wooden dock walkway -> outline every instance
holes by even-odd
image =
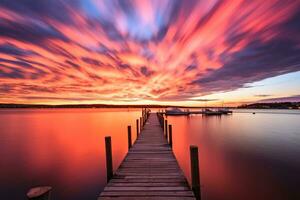
[[[121,164],[98,198],[98,200],[112,200],[116,199],[121,200],[139,200],[137,199],[156,200],[164,199],[173,200],[192,200],[196,199],[186,180],[185,176],[180,168],[169,144],[160,125],[156,114],[150,114],[148,119],[139,136]]]

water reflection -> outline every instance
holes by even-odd
[[[133,140],[136,136],[135,121],[141,115],[140,110],[114,109],[52,109],[41,110],[33,109],[23,110],[0,110],[0,199],[25,199],[25,193],[29,187],[37,185],[53,185],[53,200],[71,200],[95,199],[103,188],[106,181],[104,151],[104,138],[107,134],[112,136],[113,157],[114,167],[116,169],[124,157],[127,151],[127,125],[132,125]],[[169,123],[173,124],[173,141],[174,151],[179,163],[186,175],[190,178],[189,161],[189,144],[199,145],[201,183],[202,187],[202,194],[205,200],[254,200],[270,199],[275,200],[299,200],[300,168],[300,115],[283,111],[287,114],[262,113],[258,112],[255,116],[250,113],[236,113],[232,115],[219,117],[215,116],[206,117],[199,115],[194,115],[187,117],[168,117]]]
[[[0,199],[23,199],[27,189],[32,186],[39,185],[49,185],[53,186],[53,199],[95,199],[105,184],[106,178],[105,170],[104,143],[104,136],[111,135],[112,140],[114,169],[116,169],[122,160],[127,151],[127,125],[135,126],[135,119],[140,116],[140,110],[131,110],[129,113],[127,110],[81,109],[68,110],[59,109],[57,110],[12,110],[0,112],[0,128],[1,132],[0,149],[0,175],[1,179],[0,188]],[[133,127],[133,139],[135,139],[135,130]]]
[[[298,158],[300,151],[300,126],[298,122],[300,119],[300,115],[292,115],[260,114],[254,115],[247,113],[235,113],[232,115],[219,117],[217,116],[202,117],[201,115],[196,115],[188,117],[168,117],[168,121],[173,124],[174,146],[174,151],[185,174],[190,178],[189,159],[189,144],[195,144],[199,146],[201,183],[202,187],[202,194],[204,198],[209,200],[254,199],[276,199],[280,200],[285,199],[300,199],[298,187],[300,178],[300,161]]]

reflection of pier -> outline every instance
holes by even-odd
[[[183,173],[178,165],[177,161],[172,151],[172,126],[167,124],[167,120],[164,120],[163,115],[159,114],[154,114],[144,111],[139,124],[137,119],[137,139],[133,145],[131,141],[131,126],[128,126],[128,144],[129,150],[125,158],[118,169],[113,173],[111,149],[111,141],[110,137],[106,137],[107,167],[107,175],[108,182],[98,200],[119,199],[154,199],[186,199],[184,200],[200,199],[200,186],[198,160],[198,148],[195,146],[191,146],[190,151],[191,155],[192,183],[192,188],[190,188]]]

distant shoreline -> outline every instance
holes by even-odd
[[[247,109],[292,109],[296,110],[300,109],[300,102],[274,102],[270,103],[255,103],[244,105],[239,106],[236,108]]]

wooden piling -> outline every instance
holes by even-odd
[[[142,112],[143,125],[145,122],[145,117],[146,119],[145,114],[145,109],[143,107]]]
[[[36,187],[32,188],[28,191],[26,195],[29,200],[50,200],[51,198],[51,193],[52,187],[48,186],[42,186],[40,187]]]
[[[172,133],[172,125],[169,125],[169,144],[172,149],[173,146]]]
[[[128,131],[128,150],[132,147],[132,143],[131,130],[131,126],[129,126],[127,127]]]
[[[140,133],[142,131],[143,125],[142,121],[142,117],[140,117]]]
[[[192,189],[193,191],[197,200],[201,200],[200,182],[199,168],[198,151],[198,147],[196,146],[191,145],[190,148],[190,153],[191,167],[191,171]]]
[[[138,138],[139,132],[139,120],[137,118],[136,123],[136,134]]]
[[[168,121],[167,120],[163,121],[165,122],[164,126],[165,130],[164,129],[165,135],[165,137],[168,138]]]
[[[113,170],[112,153],[111,138],[110,136],[106,136],[105,138],[105,142],[106,158],[106,162],[107,178],[107,182],[109,182],[109,181],[113,176]]]

